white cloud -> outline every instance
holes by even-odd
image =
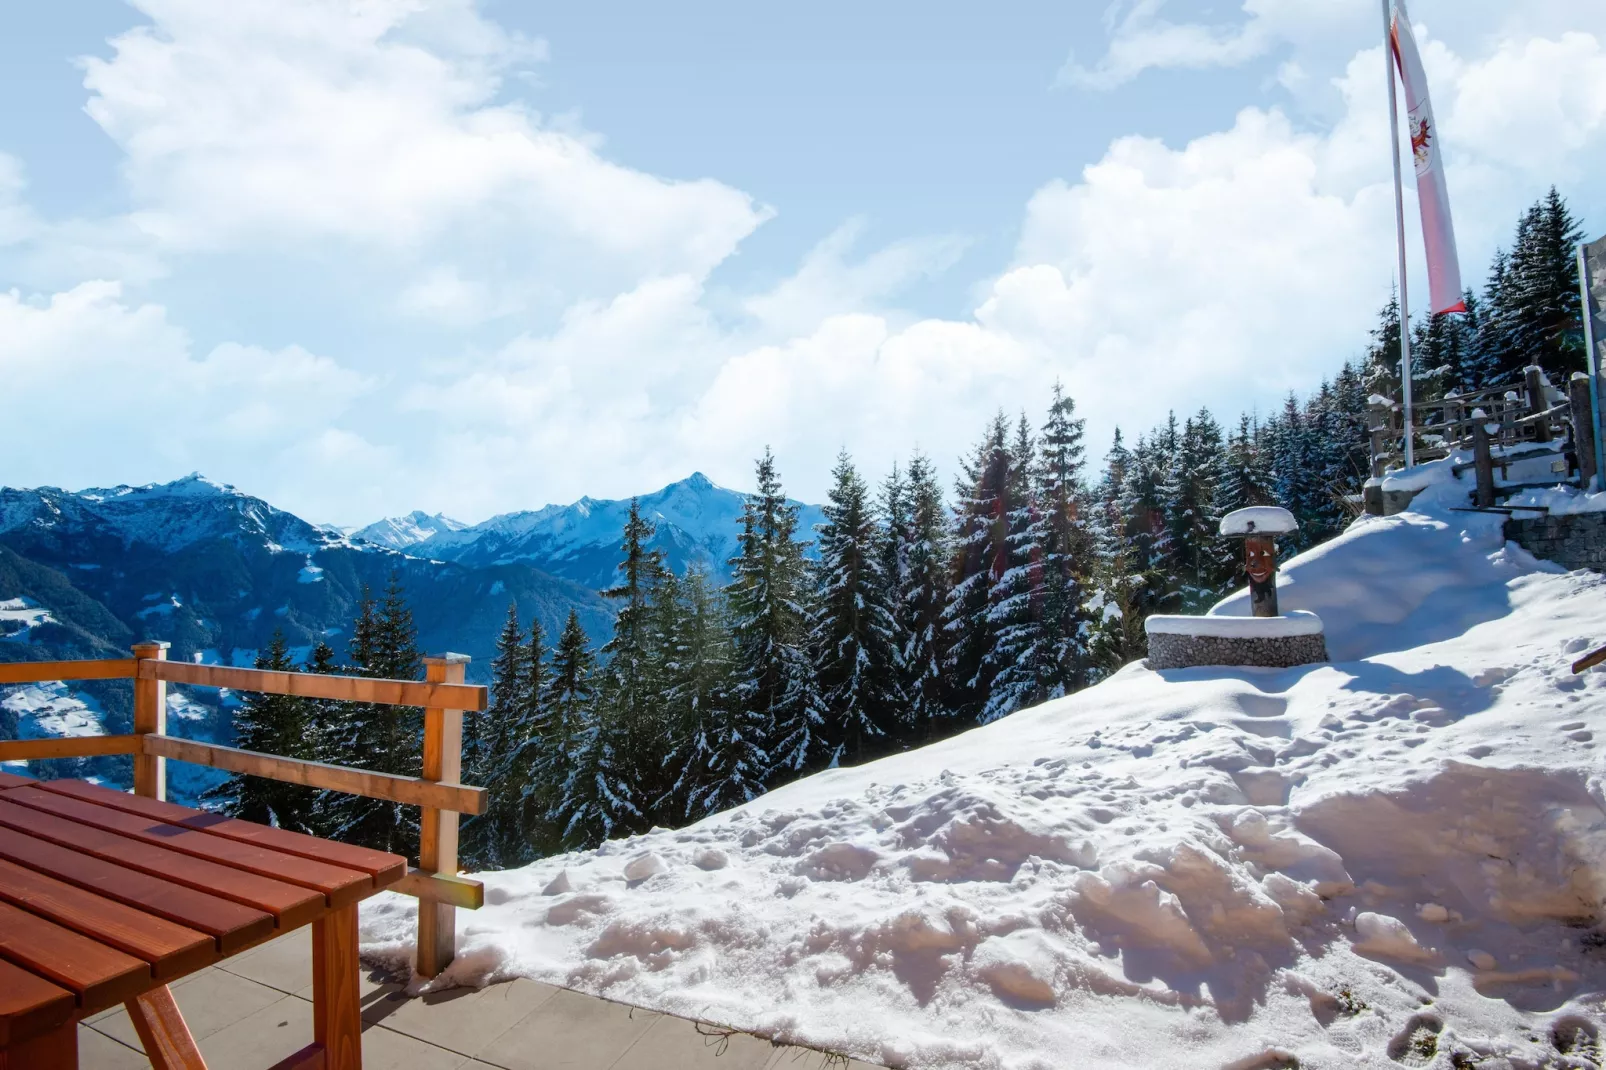
[[[326,260],[362,302],[407,320],[431,341],[375,353],[348,339],[302,347],[195,344],[163,305],[83,275],[42,302],[0,295],[0,367],[22,413],[61,413],[38,423],[52,449],[26,452],[7,480],[93,483],[205,470],[319,519],[356,522],[421,506],[473,519],[546,501],[637,493],[700,468],[726,484],[746,485],[756,453],[772,444],[793,493],[821,497],[833,455],[846,445],[873,475],[916,445],[950,466],[997,408],[1038,412],[1055,377],[1079,400],[1096,454],[1117,422],[1131,433],[1206,403],[1225,416],[1309,387],[1357,350],[1391,283],[1393,223],[1378,46],[1300,68],[1336,102],[1332,121],[1316,128],[1290,109],[1245,107],[1228,128],[1179,143],[1122,137],[1082,173],[1043,185],[1026,206],[1015,256],[960,319],[917,319],[896,309],[902,286],[953,261],[955,239],[907,240],[861,251],[862,225],[850,222],[807,254],[794,274],[760,294],[711,290],[710,275],[764,215],[746,195],[714,182],[674,184],[606,160],[594,140],[555,128],[495,95],[519,48],[464,6],[448,6],[424,26],[390,5],[265,7],[150,3],[155,29],[119,37],[113,58],[89,70],[97,118],[124,149],[139,217],[179,274],[213,247]],[[1457,48],[1428,32],[1423,45],[1444,134],[1466,278],[1479,280],[1488,251],[1547,183],[1606,171],[1606,54],[1600,33],[1512,34]],[[1330,14],[1281,30],[1307,4],[1251,0],[1268,41],[1313,34]],[[0,158],[0,218],[37,226]],[[65,228],[53,228],[37,250],[70,265]],[[1594,219],[1606,214],[1606,197],[1584,186],[1574,204]],[[533,292],[557,310],[548,322],[526,314]]]
[[[652,275],[708,272],[768,215],[745,194],[712,180],[669,181],[604,160],[587,139],[550,127],[528,108],[500,97],[503,78],[539,52],[483,19],[466,0],[429,6],[396,0],[351,5],[324,0],[295,4],[264,0],[139,0],[153,24],[114,37],[111,58],[84,60],[89,114],[121,148],[137,226],[170,254],[245,248],[294,255],[309,243],[334,242],[372,253],[398,272],[416,266],[399,300],[421,311],[493,313],[504,301],[481,306],[430,281],[443,257],[499,264],[503,290],[519,280],[552,285],[571,296],[626,287]]]
[[[285,471],[280,463],[345,415],[353,401],[373,388],[374,382],[293,345],[274,351],[229,342],[199,357],[192,356],[190,340],[159,305],[125,303],[119,283],[93,280],[43,300],[26,300],[19,292],[0,293],[0,371],[8,431],[22,446],[10,450],[7,479],[19,485],[47,482],[79,487],[104,482],[109,471],[137,481],[167,478],[192,470],[243,472],[283,484],[306,479],[310,473]]]

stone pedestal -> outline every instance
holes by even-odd
[[[1149,645],[1148,668],[1159,670],[1209,666],[1249,666],[1285,668],[1328,661],[1321,618],[1311,612],[1295,611],[1278,617],[1187,616],[1151,616],[1146,622]]]

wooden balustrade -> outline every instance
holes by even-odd
[[[463,683],[468,657],[455,654],[426,658],[425,682],[247,669],[167,660],[168,643],[146,642],[133,647],[134,658],[0,664],[0,685],[53,681],[130,679],[134,685],[134,733],[125,735],[0,741],[0,761],[132,754],[136,795],[166,799],[166,761],[175,760],[317,788],[420,806],[420,862],[393,889],[419,899],[417,970],[432,978],[450,963],[455,953],[455,909],[483,906],[483,884],[457,875],[458,815],[484,813],[486,789],[461,784],[462,715],[487,708],[487,688]],[[422,777],[406,777],[180,739],[166,733],[166,686],[169,682],[311,698],[425,708]]]

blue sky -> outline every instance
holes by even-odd
[[[1369,0],[1009,5],[819,3],[788,13],[749,4],[338,3],[84,2],[5,6],[0,46],[0,122],[0,361],[21,411],[50,414],[0,472],[0,483],[76,486],[169,479],[196,468],[318,519],[351,524],[421,506],[475,520],[500,510],[647,490],[699,468],[726,485],[746,486],[753,454],[771,443],[794,493],[819,498],[833,454],[845,445],[874,476],[918,445],[949,468],[998,405],[1037,418],[1056,377],[1080,400],[1098,453],[1118,422],[1130,431],[1206,403],[1225,416],[1312,386],[1358,348],[1393,279],[1378,14]],[[1606,12],[1587,0],[1413,4],[1442,128],[1465,277],[1476,282],[1522,206],[1555,181],[1596,232],[1606,226]]]

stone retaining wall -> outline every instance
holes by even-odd
[[[1583,568],[1606,573],[1606,512],[1583,513],[1507,520],[1504,526],[1505,537],[1538,557],[1555,562],[1571,570]]]
[[[1155,670],[1210,666],[1254,666],[1282,668],[1328,661],[1324,635],[1320,634],[1254,638],[1154,633],[1149,635],[1148,667]]]

